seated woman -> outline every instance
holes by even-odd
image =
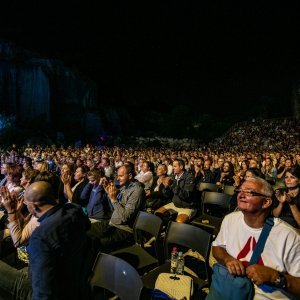
[[[70,200],[68,201],[85,207],[86,203],[83,203],[81,199],[81,194],[85,186],[87,185],[88,181],[87,179],[88,167],[84,165],[83,165],[79,167],[78,166],[74,174],[74,179],[76,183],[75,185],[71,186],[71,179],[72,181],[71,175],[67,172],[63,173],[61,177],[62,182],[64,185],[64,191],[66,191],[67,197]]]
[[[62,204],[64,204],[68,202],[69,201],[71,201],[70,194],[68,195],[67,191],[67,187],[65,183],[70,179],[70,183],[71,187],[72,188],[76,183],[74,179],[75,165],[73,164],[65,163],[61,166],[60,175],[60,183],[58,191],[59,202]]]
[[[16,262],[15,267],[23,267],[23,262],[27,263],[27,258],[23,255],[24,249],[23,247],[27,245],[30,237],[33,231],[39,224],[37,218],[28,213],[26,206],[23,202],[23,194],[18,195],[14,192],[10,193],[7,187],[1,187],[2,204],[5,209],[7,213],[6,226],[7,229],[4,233],[3,238],[5,242],[0,241],[5,244],[5,251],[2,251],[1,257],[6,257],[6,261],[12,263],[12,261]],[[27,169],[22,172],[21,185],[25,190],[35,179],[39,173],[39,171],[32,169]],[[18,254],[21,261],[14,259],[14,255],[7,256],[12,252],[14,252],[14,248],[9,246],[9,241],[8,239],[9,235],[11,239],[14,247],[18,248]],[[4,249],[2,246],[2,250]]]
[[[270,184],[274,185],[277,179],[277,171],[275,167],[271,158],[267,157],[264,162],[264,164],[261,169],[262,173],[264,174],[265,178]]]
[[[298,229],[300,228],[300,191],[299,187],[300,181],[300,166],[293,166],[290,170],[286,172],[285,179],[286,189],[279,189],[275,191],[274,207],[273,211],[273,215],[282,219],[294,227]]]
[[[165,190],[165,185],[164,187],[163,181],[169,180],[172,178],[166,175],[168,170],[166,165],[164,164],[159,164],[157,168],[156,175],[153,179],[153,182],[150,188],[145,190],[146,192],[146,202],[145,206],[147,211],[151,211],[152,212],[155,210],[171,201],[172,197],[172,193],[166,193]]]

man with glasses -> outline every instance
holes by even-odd
[[[223,220],[219,234],[213,243],[213,254],[217,261],[225,265],[231,274],[246,276],[254,283],[255,291],[254,299],[288,299],[284,292],[292,294],[300,294],[300,236],[293,228],[283,221],[274,217],[274,224],[268,237],[263,251],[259,259],[258,264],[248,266],[252,254],[264,225],[265,220],[271,213],[273,189],[268,182],[261,178],[255,177],[245,181],[237,191],[238,209],[240,210],[227,215]],[[274,290],[266,290],[261,285],[265,283],[274,287]]]

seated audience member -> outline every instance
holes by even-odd
[[[293,163],[291,159],[287,158],[288,159],[285,159],[284,165],[280,166],[277,171],[277,179],[280,180],[284,180],[286,172],[290,170],[293,165]]]
[[[21,185],[21,180],[23,169],[23,167],[15,164],[10,166],[7,169],[7,181],[6,185],[9,191],[11,192],[20,193],[23,191],[23,187]]]
[[[210,183],[214,183],[214,175],[212,171],[211,170],[211,161],[208,159],[204,161],[204,164],[203,169],[200,170],[200,171],[202,174],[202,179],[201,177],[200,182]]]
[[[169,157],[165,158],[164,162],[163,163],[167,166],[168,172],[167,170],[167,175],[170,176],[173,174],[173,167],[171,158],[167,158]]]
[[[152,211],[157,209],[171,200],[171,195],[172,197],[171,191],[168,191],[168,186],[170,185],[166,181],[171,180],[172,180],[171,177],[167,176],[167,166],[163,164],[159,164],[157,168],[156,176],[153,178],[153,182],[151,187],[147,190],[146,188],[146,208],[151,210]],[[164,181],[166,182],[166,184],[167,188],[165,188]]]
[[[108,219],[111,215],[111,209],[108,200],[107,194],[104,187],[107,185],[107,179],[104,174],[104,170],[102,169],[96,169],[89,171],[87,175],[88,181],[81,194],[81,198],[82,204],[85,204],[88,216],[92,219],[101,220]]]
[[[255,168],[248,168],[248,170],[246,172],[244,177],[239,180],[236,180],[237,185],[234,186],[238,189],[245,181],[246,180],[250,178],[254,178],[259,177],[264,179],[264,176],[260,170],[261,169]],[[232,211],[236,210],[237,206],[237,193],[234,193],[231,198],[230,201],[230,211]]]
[[[81,195],[84,188],[87,184],[88,182],[86,176],[87,176],[88,168],[83,165],[79,167],[78,166],[74,174],[75,185],[71,186],[71,179],[72,181],[71,175],[67,172],[62,174],[61,179],[61,180],[64,185],[64,191],[66,191],[67,197],[70,200],[68,201],[85,207],[84,202],[81,198]]]
[[[275,191],[274,207],[273,211],[273,215],[280,218],[288,223],[294,227],[298,229],[300,228],[300,194],[299,190],[300,178],[300,167],[294,165],[290,170],[286,172],[285,179],[285,184],[287,188],[285,189],[279,189]]]
[[[151,170],[150,169],[150,163],[149,161],[145,161],[142,163],[141,170],[135,177],[135,179],[144,184],[146,191],[147,189],[149,190],[152,184],[153,180],[153,174]]]
[[[201,171],[203,170],[204,161],[202,157],[198,158],[195,158],[194,160],[193,167],[190,172],[195,178],[195,184],[197,187],[203,177],[203,175]]]
[[[23,162],[23,167],[25,170],[29,168],[32,169],[33,167],[32,163],[32,159],[29,157],[24,157]]]
[[[8,169],[14,164],[10,163],[5,163],[4,161],[1,165],[1,176],[3,176],[3,177],[0,183],[0,186],[6,186],[7,184],[7,179]]]
[[[120,187],[119,191],[112,182],[107,184],[105,188],[109,198],[109,200],[113,210],[110,220],[92,223],[92,227],[89,234],[94,240],[98,242],[100,249],[113,249],[124,244],[124,242],[130,239],[133,243],[133,224],[138,213],[144,205],[145,197],[145,193],[142,185],[137,181],[135,181],[133,176],[134,172],[134,167],[135,166],[128,162],[120,167],[117,172],[118,176],[118,180]]]
[[[223,170],[224,160],[224,158],[218,158],[217,163],[218,167],[217,167],[213,169],[214,183],[220,182],[221,174]]]
[[[164,183],[165,187],[169,187],[173,194],[172,198],[172,202],[168,203],[157,210],[154,213],[162,216],[166,214],[169,210],[176,211],[178,214],[175,222],[186,223],[195,215],[196,211],[195,206],[195,179],[193,175],[185,170],[184,165],[184,161],[180,159],[174,159],[173,164],[173,171],[175,176],[171,182],[169,181]]]
[[[265,246],[258,263],[250,266],[248,264],[263,227],[265,220],[271,213],[273,188],[263,179],[257,178],[250,178],[243,183],[238,194],[238,205],[239,211],[228,214],[223,220],[219,234],[213,243],[212,251],[213,255],[219,263],[224,264],[232,275],[242,275],[246,276],[254,283],[255,291],[254,299],[288,299],[285,295],[279,288],[291,294],[300,294],[300,235],[289,225],[283,221],[277,218],[274,219],[274,225],[266,241]],[[266,283],[270,286],[268,290],[264,288]]]
[[[87,288],[87,274],[83,274],[83,267],[89,250],[90,244],[89,239],[86,233],[90,226],[89,221],[80,208],[71,204],[61,205],[57,204],[52,187],[48,182],[35,182],[29,186],[25,193],[25,201],[30,212],[37,218],[41,225],[31,234],[28,250],[29,254],[30,270],[31,280],[23,274],[25,270],[13,272],[7,275],[10,280],[6,281],[10,286],[5,289],[15,294],[21,294],[27,290],[29,295],[32,286],[32,300],[45,299],[85,299]],[[0,291],[4,288],[0,279]]]
[[[266,180],[271,184],[275,184],[275,183],[277,179],[277,171],[275,167],[271,158],[267,157],[264,162],[264,164],[261,168],[261,171],[264,175]]]
[[[65,163],[61,166],[60,177],[60,182],[58,194],[59,194],[59,202],[63,204],[69,201],[71,201],[71,197],[70,199],[67,192],[67,186],[64,184],[63,179],[66,178],[70,178],[71,181],[70,186],[71,184],[71,188],[76,184],[75,181],[74,176],[75,168],[75,164]]]
[[[217,182],[216,183],[220,188],[225,185],[228,185],[233,186],[234,182],[235,182],[233,177],[234,175],[234,167],[232,163],[228,161],[226,161],[224,162],[222,170],[220,180]]]
[[[113,179],[114,177],[114,171],[111,165],[110,164],[110,159],[107,157],[103,157],[101,160],[101,166],[104,170],[105,174],[105,177],[109,179]]]

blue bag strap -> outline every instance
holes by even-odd
[[[260,256],[263,251],[266,241],[272,228],[274,224],[274,218],[272,217],[268,217],[265,221],[264,226],[260,235],[257,243],[253,253],[250,260],[249,265],[256,264],[258,261]]]

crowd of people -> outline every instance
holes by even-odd
[[[295,123],[287,120],[282,124],[263,122],[259,124],[253,123],[250,128],[239,127],[229,133],[222,147],[218,145],[189,149],[154,148],[96,147],[89,144],[81,148],[29,145],[18,147],[14,144],[7,149],[1,149],[1,170],[0,193],[1,202],[0,223],[0,294],[21,299],[52,299],[58,295],[64,295],[63,299],[83,299],[88,292],[85,280],[94,254],[99,250],[108,252],[133,242],[133,223],[139,211],[144,210],[168,220],[175,214],[174,221],[181,223],[189,223],[201,208],[201,199],[198,187],[202,182],[216,184],[222,193],[225,186],[234,186],[236,191],[232,198],[232,211],[241,210],[245,216],[249,210],[250,215],[261,216],[256,224],[251,218],[245,217],[246,224],[255,228],[263,223],[265,216],[270,214],[285,221],[288,228],[295,233],[293,237],[297,245],[292,244],[291,249],[299,248],[300,210],[300,152],[298,134],[294,128]],[[231,268],[233,274],[245,274],[245,270],[237,260],[235,253],[228,251],[224,242],[227,238],[228,228],[233,221],[226,219],[229,223],[226,228],[222,225],[220,233],[216,240],[214,253],[216,258]],[[300,277],[299,270],[293,268],[286,280],[291,283],[291,292],[299,292],[294,286],[294,277]],[[270,145],[258,146],[266,133],[276,129],[273,140],[269,139]],[[249,207],[251,197],[262,197],[262,206]],[[255,282],[260,283],[263,277],[252,275],[260,270],[249,271]],[[277,268],[272,261],[270,267],[280,272],[289,271],[283,267]],[[272,272],[263,280],[275,279],[277,273]],[[295,263],[299,266],[300,256],[294,255]],[[282,138],[287,134],[294,137],[287,141]],[[246,138],[247,133],[252,141],[252,149]],[[74,282],[81,283],[74,290]],[[263,197],[270,199],[265,204]],[[254,178],[259,183],[251,183]],[[31,267],[28,272],[28,261]]]

